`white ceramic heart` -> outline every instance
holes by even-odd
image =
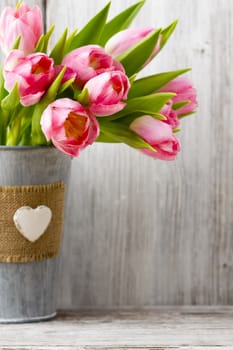
[[[25,238],[31,242],[37,241],[45,232],[49,225],[51,221],[52,216],[52,212],[50,208],[46,206],[42,205],[34,209],[28,206],[24,206],[18,209],[17,210],[14,215],[13,218],[15,225],[18,230]]]

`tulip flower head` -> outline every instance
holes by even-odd
[[[130,28],[119,32],[112,37],[110,38],[105,47],[106,51],[114,57],[116,57],[120,55],[125,53],[134,46],[149,35],[153,33],[156,30],[153,28]],[[149,63],[155,55],[156,55],[160,48],[161,36],[160,36],[158,41],[151,55],[148,59],[145,65]]]
[[[166,117],[166,120],[162,121],[168,124],[173,128],[171,129],[177,129],[179,127],[180,123],[178,116],[175,110],[172,109],[173,104],[172,101],[171,101],[164,105],[164,106],[160,112],[160,114],[161,114]]]
[[[89,108],[92,112],[94,114],[98,116],[106,116],[111,115],[118,112],[124,108],[126,104],[125,104],[124,100],[126,100],[130,86],[129,79],[125,74],[120,71],[115,71],[111,72],[106,72],[95,77],[89,80],[84,87],[88,92]]]
[[[41,127],[47,141],[52,141],[55,147],[64,153],[73,156],[78,156],[81,150],[92,144],[98,136],[99,132],[99,126],[97,120],[92,114],[87,112],[83,106],[77,102],[67,98],[57,100],[46,108],[42,115],[41,122]]]
[[[25,106],[29,106],[34,104],[38,102],[42,97],[49,86],[53,80],[55,76],[55,71],[53,63],[53,59],[49,58],[46,54],[41,53],[37,53],[25,56],[23,52],[19,50],[14,50],[9,53],[6,59],[3,72],[5,80],[5,89],[10,92],[14,87],[17,82],[18,84],[21,104]]]
[[[6,7],[3,11],[0,18],[0,44],[4,52],[7,53],[11,50],[17,38],[20,37],[20,43],[19,48],[26,55],[34,52],[35,48],[40,37],[43,31],[42,13],[39,7],[35,6],[31,8],[25,3],[21,3],[16,9],[10,7]]]
[[[101,47],[97,45],[87,45],[74,50],[64,57],[63,64],[73,70],[76,75],[75,83],[76,87],[81,89],[87,81],[96,76],[105,72],[118,70],[124,72],[123,66],[110,55]]]
[[[141,152],[151,157],[163,160],[174,160],[180,150],[180,143],[173,133],[171,127],[167,124],[160,120],[158,120],[148,115],[144,115],[134,120],[130,125],[130,129],[140,136],[155,149],[155,153],[151,150],[147,149],[141,149]]]
[[[189,103],[182,107],[177,109],[176,112],[178,116],[186,115],[195,112],[196,109],[198,105],[197,100],[197,94],[196,89],[195,89],[191,80],[186,77],[179,77],[171,81],[159,90],[161,92],[172,92],[176,94],[177,95],[172,98],[172,102],[175,104],[184,101],[189,101]]]

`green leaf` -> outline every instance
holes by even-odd
[[[161,33],[162,37],[160,45],[160,50],[159,50],[160,52],[165,45],[174,31],[178,23],[178,20],[176,20],[169,25],[169,26],[164,29],[163,29]]]
[[[178,129],[174,129],[173,132],[173,133],[177,133],[183,131],[181,129],[177,128]]]
[[[43,105],[47,106],[50,103],[54,101],[61,85],[62,80],[64,76],[66,69],[66,67],[63,67],[63,68],[59,74],[53,82],[42,99],[37,105]]]
[[[177,110],[187,105],[192,101],[188,100],[184,100],[186,101],[181,101],[173,104],[172,108],[175,110]]]
[[[59,40],[58,41],[55,45],[50,54],[50,57],[54,59],[55,64],[57,65],[61,64],[64,54],[65,44],[66,46],[66,41],[68,30],[67,28],[66,28],[63,33]]]
[[[195,114],[197,112],[191,112],[189,113],[183,114],[178,116],[179,119],[183,119],[182,118],[190,116]]]
[[[132,75],[129,79],[131,86],[132,86],[137,76],[137,74],[133,74],[135,75]]]
[[[55,25],[52,25],[49,30],[48,30],[44,36],[44,45],[43,52],[46,53],[47,51],[49,41],[53,32],[55,28]]]
[[[58,91],[58,94],[61,94],[71,86],[75,80],[75,78],[72,78],[68,80],[63,83],[60,87]]]
[[[39,39],[36,46],[35,51],[36,52],[41,52],[46,53],[47,51],[48,44],[51,36],[55,28],[54,24],[53,26],[51,26],[49,30],[44,35],[42,34]]]
[[[96,142],[111,143],[121,143],[121,141],[118,141],[110,136],[102,133],[101,131],[100,134],[96,140],[94,141]]]
[[[82,105],[87,106],[89,103],[89,92],[87,88],[85,88],[85,90],[84,88],[80,94],[79,94],[77,99]]]
[[[105,119],[110,120],[115,120],[121,118],[126,115],[136,112],[140,112],[143,114],[147,115],[152,115],[155,117],[162,108],[166,102],[170,100],[171,98],[175,96],[175,94],[171,93],[156,93],[147,96],[139,97],[129,100],[125,108],[121,111],[109,117],[105,117]]]
[[[32,138],[31,143],[32,141],[32,145],[46,145],[47,143],[46,139],[41,129],[40,122],[42,113],[45,108],[40,108],[42,109],[36,108],[34,111],[32,118],[32,127],[31,132]]]
[[[140,112],[134,112],[129,114],[128,114],[118,119],[113,119],[115,123],[118,123],[123,124],[127,126],[128,126],[136,119],[142,116],[144,114]],[[108,120],[106,116],[105,119],[105,120],[109,121],[109,118]]]
[[[117,58],[123,65],[126,71],[126,73],[129,77],[138,72],[150,57],[158,41],[161,31],[161,29],[160,29],[147,36],[142,40]]]
[[[150,94],[159,89],[178,76],[187,72],[191,69],[188,68],[186,69],[162,73],[150,76],[134,81],[134,84],[132,85],[128,95],[128,99],[133,98]]]
[[[4,97],[8,95],[8,92],[5,90],[4,85],[5,81],[3,75],[3,67],[1,67],[0,70],[0,104],[1,102],[2,101]]]
[[[64,49],[64,55],[68,53],[69,51],[70,46],[73,40],[76,35],[78,30],[76,28],[69,36],[66,41]]]
[[[106,24],[104,28],[100,39],[99,42],[103,47],[109,39],[116,33],[125,29],[129,26],[144,4],[146,0],[143,0],[133,5],[125,10],[119,14]]]
[[[22,4],[22,1],[18,1],[16,6],[16,10],[18,10]]]
[[[91,44],[97,44],[99,43],[99,39],[102,33],[104,27],[106,23],[107,17],[109,10],[110,6],[109,2],[100,12],[95,15],[77,35],[75,35],[69,48],[69,52],[81,46]]]
[[[11,49],[11,50],[15,50],[19,49],[20,44],[21,40],[21,35],[19,35],[15,41]]]
[[[138,149],[145,148],[149,149],[154,152],[156,152],[155,149],[141,138],[134,132],[124,125],[112,122],[111,123],[101,122],[100,120],[100,124],[101,132],[112,140],[116,139],[116,142],[122,142],[130,146],[131,147]]]
[[[119,123],[128,126],[136,119],[144,115],[144,113],[140,112],[135,112],[116,120],[115,119],[115,123]],[[163,121],[168,119],[163,115],[159,113],[155,113],[150,115],[152,116],[152,117],[159,120],[161,120]]]
[[[15,109],[18,105],[20,102],[20,97],[18,89],[18,83],[16,83],[14,87],[10,93],[1,101],[1,108],[6,111],[11,111]]]
[[[153,113],[152,115],[155,119],[162,120],[163,121],[168,119],[163,115],[159,113]]]
[[[43,52],[44,48],[44,42],[45,38],[44,40],[44,35],[41,35],[37,43],[35,50],[35,52]]]

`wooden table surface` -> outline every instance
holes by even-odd
[[[52,321],[32,324],[12,325],[0,325],[0,349],[8,350],[12,349],[25,350],[53,350],[57,349],[68,350],[92,350],[96,349],[101,350],[119,350],[123,349],[132,350],[155,349],[159,350],[170,349],[180,349],[184,350],[191,349],[197,350],[220,349],[233,349],[233,307],[165,307],[151,310],[135,311],[107,311],[60,312],[57,318]]]

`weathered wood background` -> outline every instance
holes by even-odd
[[[164,50],[144,72],[149,73],[192,66],[194,70],[190,74],[198,90],[200,108],[197,115],[183,121],[181,138],[183,150],[176,162],[166,163],[148,158],[124,146],[98,144],[88,149],[73,163],[72,184],[69,195],[68,214],[69,224],[66,228],[62,261],[59,303],[60,308],[101,308],[162,305],[167,304],[231,304],[233,300],[233,126],[233,67],[233,4],[231,0],[149,0],[133,24],[137,26],[165,26],[175,19],[179,18],[179,25],[174,35]],[[80,27],[105,4],[105,0],[45,0],[36,2],[44,6],[48,25],[56,23],[55,39],[59,36],[65,26]],[[135,2],[131,0],[112,0],[111,16]],[[0,1],[0,8],[17,1]]]

